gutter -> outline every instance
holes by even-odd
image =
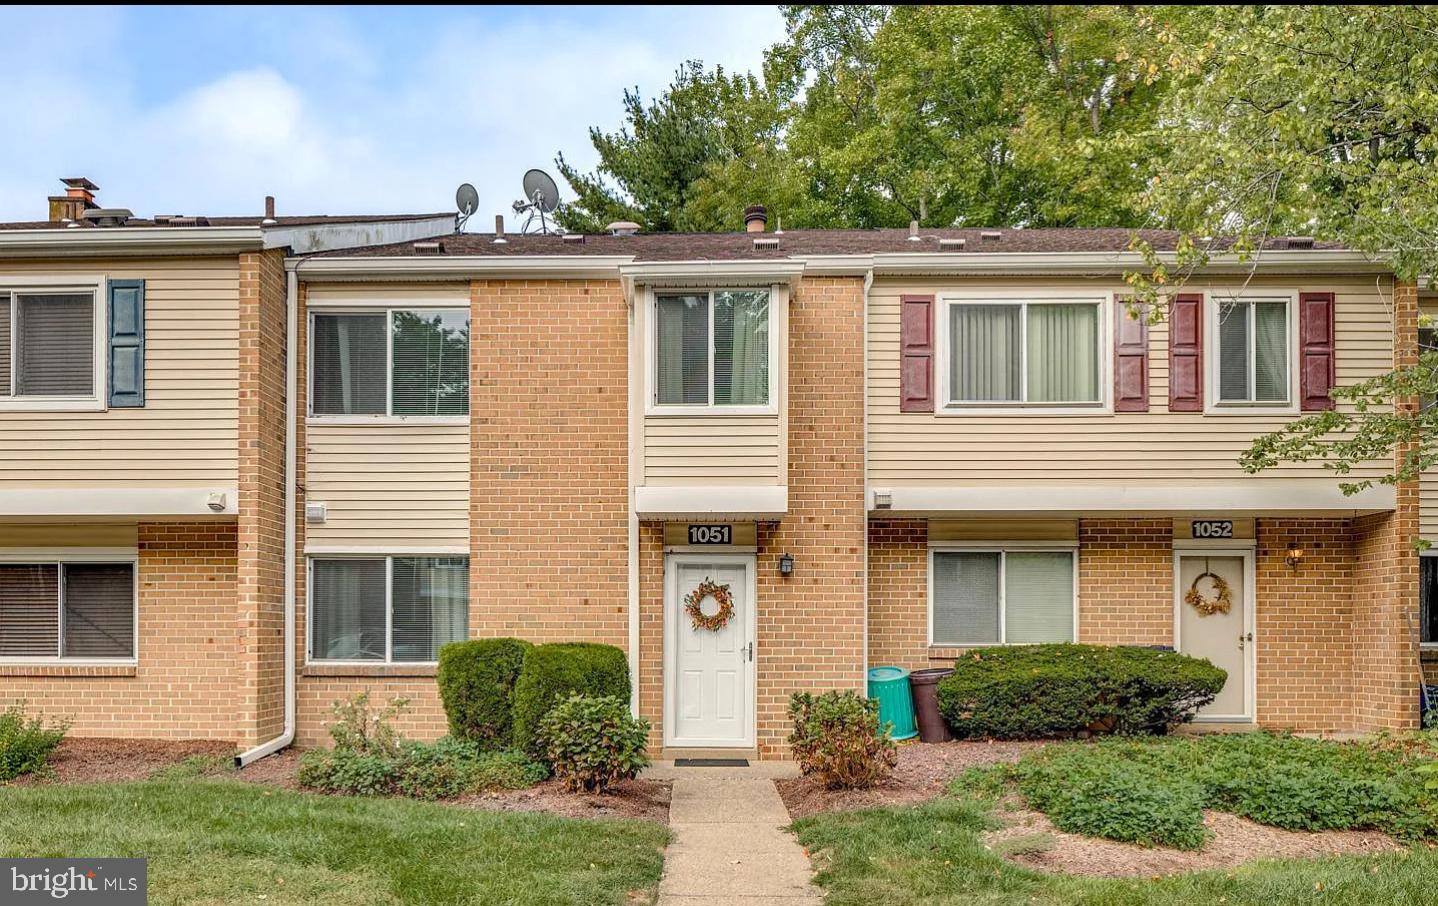
[[[66,257],[102,255],[230,254],[261,249],[265,242],[264,230],[257,226],[239,227],[140,227],[52,228],[0,231],[0,257],[38,256],[42,254]]]
[[[521,279],[618,277],[621,266],[632,262],[632,256],[570,255],[538,256],[501,255],[473,256],[432,255],[397,257],[360,256],[335,256],[292,259],[285,264],[292,272],[303,263],[307,282],[361,280],[388,278],[415,280],[431,279],[512,278]]]
[[[283,642],[284,650],[284,715],[282,732],[280,736],[235,756],[235,766],[241,768],[259,759],[284,749],[293,743],[296,731],[295,628],[295,553],[296,539],[295,516],[295,495],[297,450],[295,401],[297,382],[297,272],[290,268],[287,273],[286,295],[285,474],[284,517],[284,587],[283,600],[284,622]]]

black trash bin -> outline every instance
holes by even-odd
[[[925,743],[936,743],[949,741],[953,738],[940,712],[937,699],[937,683],[954,672],[952,668],[931,668],[911,671],[910,678],[913,700],[920,740]]]

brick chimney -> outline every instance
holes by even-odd
[[[748,232],[765,232],[767,225],[767,208],[763,205],[751,205],[744,210],[744,223]]]
[[[85,177],[71,177],[60,180],[67,186],[65,195],[48,197],[49,211],[48,221],[59,222],[63,220],[79,220],[83,218],[84,211],[96,205],[94,193],[99,187]]]

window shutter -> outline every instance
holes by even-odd
[[[1170,305],[1169,372],[1169,410],[1175,412],[1202,412],[1204,403],[1203,379],[1203,296],[1199,294],[1178,294]]]
[[[1148,348],[1148,325],[1143,309],[1131,314],[1128,306],[1122,298],[1115,300],[1115,330],[1114,409],[1118,412],[1148,412],[1149,383]]]
[[[109,344],[108,354],[109,386],[109,406],[113,408],[144,407],[144,280],[112,280],[108,286]]]
[[[933,323],[934,297],[930,295],[903,295],[901,301],[900,350],[901,354],[900,375],[900,412],[933,412],[935,408],[933,364]]]
[[[1335,298],[1333,292],[1308,292],[1299,295],[1300,379],[1301,410],[1306,411],[1331,410],[1335,404],[1329,394],[1335,383],[1334,316]]]

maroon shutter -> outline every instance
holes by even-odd
[[[933,381],[933,312],[935,300],[933,296],[903,295],[901,299],[900,368],[900,411],[905,412],[933,412],[935,408]]]
[[[1334,320],[1334,294],[1330,292],[1311,292],[1299,294],[1300,378],[1301,410],[1306,411],[1318,411],[1332,409],[1335,404],[1329,394],[1335,383]]]
[[[1114,411],[1119,412],[1148,412],[1148,326],[1143,308],[1130,313],[1130,306],[1121,298],[1115,298],[1115,310]]]
[[[1203,384],[1203,296],[1199,294],[1178,294],[1170,304],[1169,319],[1169,410],[1176,412],[1202,412],[1204,403]]]

